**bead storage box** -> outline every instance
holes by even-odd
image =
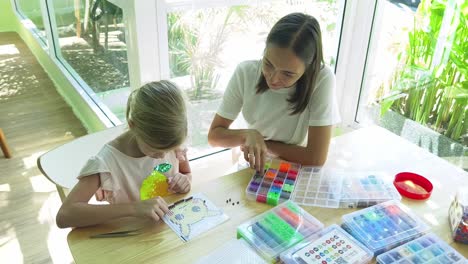
[[[347,172],[340,170],[325,168],[305,166],[298,164],[276,159],[269,159],[266,163],[264,173],[255,172],[246,189],[247,198],[258,202],[276,205],[286,200],[290,199],[301,205],[334,208],[344,207],[348,208],[363,207],[394,199],[399,200],[402,198],[390,181],[383,181],[383,172]]]
[[[363,208],[375,205],[379,203],[391,200],[401,200],[401,196],[392,183],[392,177],[384,172],[378,171],[373,172],[347,172],[343,179],[343,185],[341,195],[340,208]]]
[[[287,264],[301,264],[306,263],[329,264],[349,263],[350,264],[361,264],[370,262],[373,257],[373,253],[358,241],[351,236],[339,226],[334,224],[311,236],[281,254],[280,257],[283,262]]]
[[[377,256],[377,262],[381,264],[396,263],[468,263],[464,257],[454,249],[434,234],[430,233],[415,240],[409,242],[387,252]]]
[[[270,160],[265,163],[265,172],[263,173],[255,172],[247,187],[246,192],[248,198],[263,203],[267,203],[271,205],[276,205],[289,199],[294,188],[301,165],[278,160]]]
[[[416,238],[424,234],[429,228],[424,222],[411,213],[409,209],[397,201],[392,200],[382,203],[354,212],[342,216],[343,223],[342,226],[346,231],[372,251],[375,256],[398,246]]]
[[[278,261],[280,253],[302,241],[307,237],[323,229],[323,224],[292,201],[287,201],[263,213],[238,226],[237,231],[237,237],[245,239],[265,260],[273,263]]]
[[[341,171],[329,169],[324,169],[317,167],[301,167],[294,192],[292,194],[291,199],[300,205],[325,207],[332,208],[338,208],[340,204],[342,185],[343,174]]]

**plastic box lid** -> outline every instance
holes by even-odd
[[[305,238],[323,229],[323,224],[292,201],[287,201],[263,213],[238,226],[237,231],[237,237],[245,239],[256,251],[268,261],[273,262],[278,261],[280,253],[300,242]]]
[[[362,243],[376,255],[382,253],[406,242],[422,235],[430,228],[406,207],[398,201],[393,200],[382,203],[351,213],[342,216],[343,223],[342,226],[345,230]]]
[[[367,263],[373,259],[373,253],[339,226],[334,224],[309,237],[281,254],[280,257],[284,263],[289,264],[315,263],[320,264],[324,263],[331,264],[345,263],[356,264]]]
[[[377,262],[383,264],[399,262],[397,263],[425,263],[431,261],[431,263],[468,263],[462,255],[434,234],[430,233],[419,238],[402,245],[387,252],[377,256]]]

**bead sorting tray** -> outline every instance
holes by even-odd
[[[280,257],[283,262],[287,264],[310,264],[314,263],[319,264],[337,264],[341,263],[358,264],[368,263],[372,259],[373,255],[371,251],[351,236],[338,225],[334,224],[311,236],[281,254]]]
[[[387,202],[382,203],[351,213],[342,216],[343,222],[342,227],[349,233],[368,248],[376,255],[380,254],[406,242],[416,238],[424,234],[429,228],[424,222],[411,213],[409,209],[397,201],[392,200]]]
[[[238,226],[237,231],[237,237],[245,239],[262,256],[269,262],[275,262],[279,260],[280,253],[301,241],[305,238],[315,233],[323,228],[323,224],[292,201],[287,201],[263,213]]]
[[[458,252],[434,234],[430,233],[415,240],[409,242],[387,252],[377,256],[377,262],[381,264],[394,263],[409,263],[407,264],[416,263],[468,263],[466,259]]]
[[[381,172],[346,172],[342,170],[307,166],[276,159],[269,159],[266,164],[264,173],[255,172],[246,189],[246,194],[249,199],[262,203],[266,203],[271,205],[275,205],[289,199],[301,205],[334,208],[342,207],[349,208],[370,206],[382,202],[394,199],[399,201],[401,197],[393,185],[390,180],[384,182],[385,173]]]

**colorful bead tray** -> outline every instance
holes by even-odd
[[[468,263],[466,259],[463,256],[434,234],[430,233],[400,246],[387,252],[377,256],[377,262],[381,264],[394,263],[410,264],[415,263],[415,264],[424,263]]]
[[[348,172],[327,168],[304,166],[298,164],[276,159],[269,159],[266,164],[264,173],[255,172],[246,189],[246,194],[249,199],[262,203],[266,203],[272,205],[276,205],[289,199],[301,205],[333,208],[346,207],[344,208],[365,207],[390,200],[400,200],[401,197],[391,182],[382,180],[386,174],[379,172]]]
[[[413,214],[403,205],[399,202],[394,200],[382,203],[351,213],[342,216],[343,222],[342,227],[355,238],[362,243],[373,252],[375,256],[398,246],[416,238],[424,234],[430,228]]]
[[[351,236],[338,225],[334,224],[304,240],[280,255],[282,261],[287,264],[301,264],[306,263],[329,264],[337,264],[341,263],[360,264],[367,263],[372,260],[373,255],[371,251]]]
[[[305,238],[317,232],[323,228],[323,224],[292,201],[287,201],[265,212],[238,226],[237,231],[237,237],[244,239],[262,256],[269,262],[275,262],[279,260],[280,253],[300,242]]]

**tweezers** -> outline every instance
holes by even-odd
[[[168,209],[172,209],[173,208],[177,205],[181,203],[183,203],[189,201],[193,199],[193,196],[183,199],[182,199],[178,201],[177,201],[171,205],[168,206]]]
[[[121,237],[132,236],[140,234],[139,229],[135,229],[133,230],[119,231],[92,235],[91,234],[90,238],[106,238],[117,237]]]

